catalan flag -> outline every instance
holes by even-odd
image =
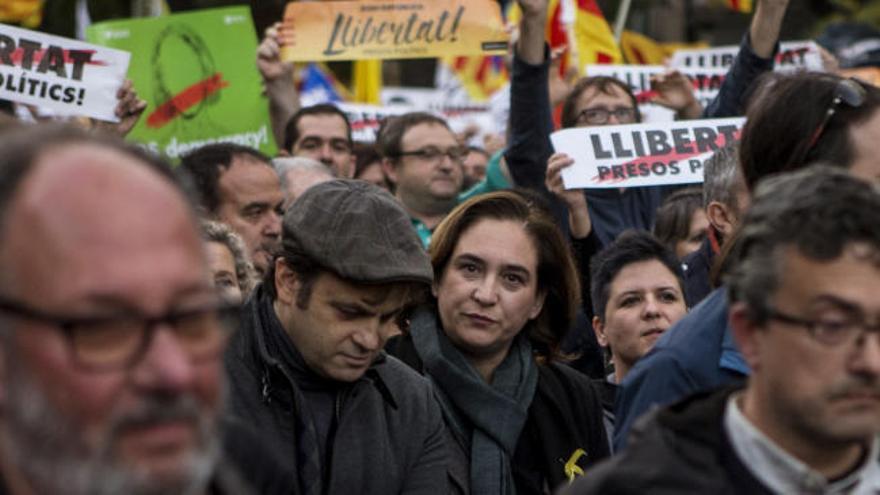
[[[569,1],[567,0],[549,0],[548,5],[546,26],[545,27],[545,38],[551,48],[558,48],[564,46],[571,48],[568,28],[563,22],[563,8],[562,1]],[[507,23],[512,24],[517,24],[523,15],[515,1],[511,1],[508,6],[505,16]],[[563,56],[560,66],[560,74],[565,74],[568,66],[571,62],[570,58],[572,51],[568,49]]]
[[[18,24],[27,28],[36,28],[40,23],[42,19],[43,0],[0,0],[0,22]]]
[[[622,33],[620,46],[626,63],[636,65],[664,65],[667,58],[671,57],[674,52],[679,49],[697,49],[708,48],[708,44],[704,42],[692,43],[660,43],[639,33],[627,30]]]
[[[727,7],[735,11],[744,13],[748,13],[752,12],[753,8],[753,0],[725,0]]]
[[[623,64],[623,58],[620,49],[615,40],[612,31],[595,0],[576,0],[575,22],[573,28],[574,37],[576,42],[576,50],[578,57],[578,69],[582,70],[586,64]]]

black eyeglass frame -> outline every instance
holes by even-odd
[[[106,372],[130,368],[143,358],[160,323],[176,329],[176,322],[189,316],[211,312],[217,313],[220,330],[223,334],[220,339],[225,339],[234,329],[234,325],[223,323],[237,321],[240,308],[236,305],[217,300],[198,307],[183,309],[175,309],[158,316],[150,316],[134,313],[119,313],[96,317],[65,315],[39,309],[24,303],[0,296],[0,312],[5,312],[15,316],[37,321],[59,329],[64,336],[67,344],[67,349],[74,362],[83,369],[94,372]],[[85,361],[77,354],[74,334],[77,327],[86,327],[105,323],[122,319],[135,319],[141,321],[141,341],[129,357],[117,363],[99,365]],[[220,352],[202,357],[188,356],[194,362],[202,362],[218,356]],[[222,350],[222,344],[217,351]]]
[[[824,322],[816,320],[799,317],[771,308],[767,312],[768,318],[774,320],[782,322],[790,325],[804,327],[813,339],[829,347],[837,347],[843,345],[846,341],[846,339],[834,342],[820,338],[817,330]],[[852,323],[849,325],[859,330],[855,341],[870,332],[876,333],[880,336],[880,323],[869,325],[863,321]]]
[[[605,108],[587,108],[578,113],[575,119],[576,123],[584,122],[593,125],[602,125],[608,122],[612,115],[615,116],[620,124],[630,124],[638,122],[638,116],[637,109],[632,107],[619,107],[612,110],[609,110]],[[586,117],[587,112],[601,112],[605,115],[604,119],[599,120],[591,123]],[[628,112],[627,119],[621,119],[621,115],[627,115],[620,112]],[[627,120],[625,122],[621,120]]]
[[[449,148],[444,151],[438,148],[428,147],[415,150],[396,153],[396,157],[414,156],[426,160],[437,160],[444,156],[445,156],[455,163],[463,163],[470,151],[467,147],[453,147]],[[436,157],[430,158],[426,156],[432,149],[432,148],[438,152]],[[460,153],[457,157],[453,150]]]

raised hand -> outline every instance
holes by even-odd
[[[662,74],[651,77],[651,86],[658,94],[652,98],[652,102],[676,111],[678,117],[686,119],[696,119],[701,116],[703,108],[695,96],[692,84],[688,78],[675,69]]]
[[[591,231],[591,225],[586,198],[581,189],[565,189],[561,174],[562,170],[572,165],[575,161],[564,153],[556,153],[549,157],[545,179],[545,185],[549,191],[558,197],[569,207],[569,223],[572,237],[579,239],[586,237]]]

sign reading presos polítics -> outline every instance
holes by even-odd
[[[775,71],[782,72],[788,72],[800,70],[823,71],[824,69],[818,45],[812,41],[781,42],[779,52],[776,58]],[[679,50],[674,53],[671,59],[670,66],[677,67],[724,68],[731,66],[739,50],[739,46],[730,45],[715,48],[691,50]]]
[[[741,118],[727,118],[612,126],[599,126],[564,129],[551,134],[551,140],[556,151],[565,153],[574,159],[574,164],[563,171],[562,176],[566,189],[578,188],[595,189],[699,183],[703,181],[703,162],[717,150],[738,139],[745,119]]]
[[[505,31],[498,3],[492,0],[364,0],[358,1],[308,2],[292,2],[287,5],[279,34],[282,43],[281,56],[284,60],[296,61],[416,58],[430,58],[448,55],[482,55],[506,53],[508,37]]]
[[[128,52],[85,43],[80,41],[0,24],[0,98],[50,109],[61,115],[80,115],[113,122],[119,121],[114,112],[117,102],[116,93],[124,82],[130,59]]]
[[[657,93],[651,86],[651,77],[663,74],[672,70],[677,70],[689,79],[694,89],[695,96],[705,108],[717,95],[726,76],[727,69],[682,67],[673,69],[658,65],[612,65],[590,64],[585,67],[585,71],[588,76],[604,76],[613,77],[627,83],[638,101],[640,108],[658,106],[650,103]],[[645,113],[643,109],[643,117]],[[668,113],[672,116],[672,112]]]

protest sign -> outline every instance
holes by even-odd
[[[776,58],[775,71],[788,72],[800,70],[823,71],[824,69],[818,46],[812,41],[782,42]],[[726,68],[732,65],[739,50],[739,46],[731,45],[727,46],[705,49],[689,50],[678,50],[672,55],[670,66],[677,67]]]
[[[448,55],[478,55],[506,53],[508,36],[504,30],[499,4],[492,0],[368,0],[364,1],[292,2],[287,5],[279,34],[282,42],[281,55],[284,60],[293,61],[417,58],[430,58]]]
[[[745,118],[728,118],[612,126],[600,126],[564,129],[551,134],[551,140],[556,151],[565,153],[574,159],[574,164],[563,170],[562,177],[566,188],[622,188],[640,186],[654,186],[703,182],[703,161],[717,150],[738,139]]]
[[[129,76],[140,97],[149,102],[145,114],[129,135],[130,139],[144,143],[153,150],[174,158],[203,145],[218,142],[232,142],[256,148],[270,155],[276,151],[270,127],[267,102],[261,94],[261,82],[254,63],[257,40],[248,7],[229,7],[150,18],[108,21],[91,26],[87,32],[88,38],[95,43],[125,49],[133,53]]]
[[[352,131],[352,139],[356,141],[370,142],[375,141],[376,134],[382,121],[389,116],[400,115],[413,110],[410,106],[382,106],[362,104],[338,103],[337,105],[347,116],[351,125]]]
[[[682,67],[674,69],[658,65],[607,65],[591,64],[586,66],[585,71],[588,76],[602,76],[613,77],[627,83],[635,96],[640,106],[650,104],[651,100],[657,96],[657,92],[651,88],[651,77],[663,74],[673,70],[677,70],[689,79],[694,89],[694,94],[704,108],[716,97],[726,76],[726,69]]]
[[[124,82],[130,56],[127,52],[93,45],[79,41],[0,24],[0,98],[48,108],[62,115],[81,115],[114,122],[119,122],[114,113],[117,102],[116,93]]]

